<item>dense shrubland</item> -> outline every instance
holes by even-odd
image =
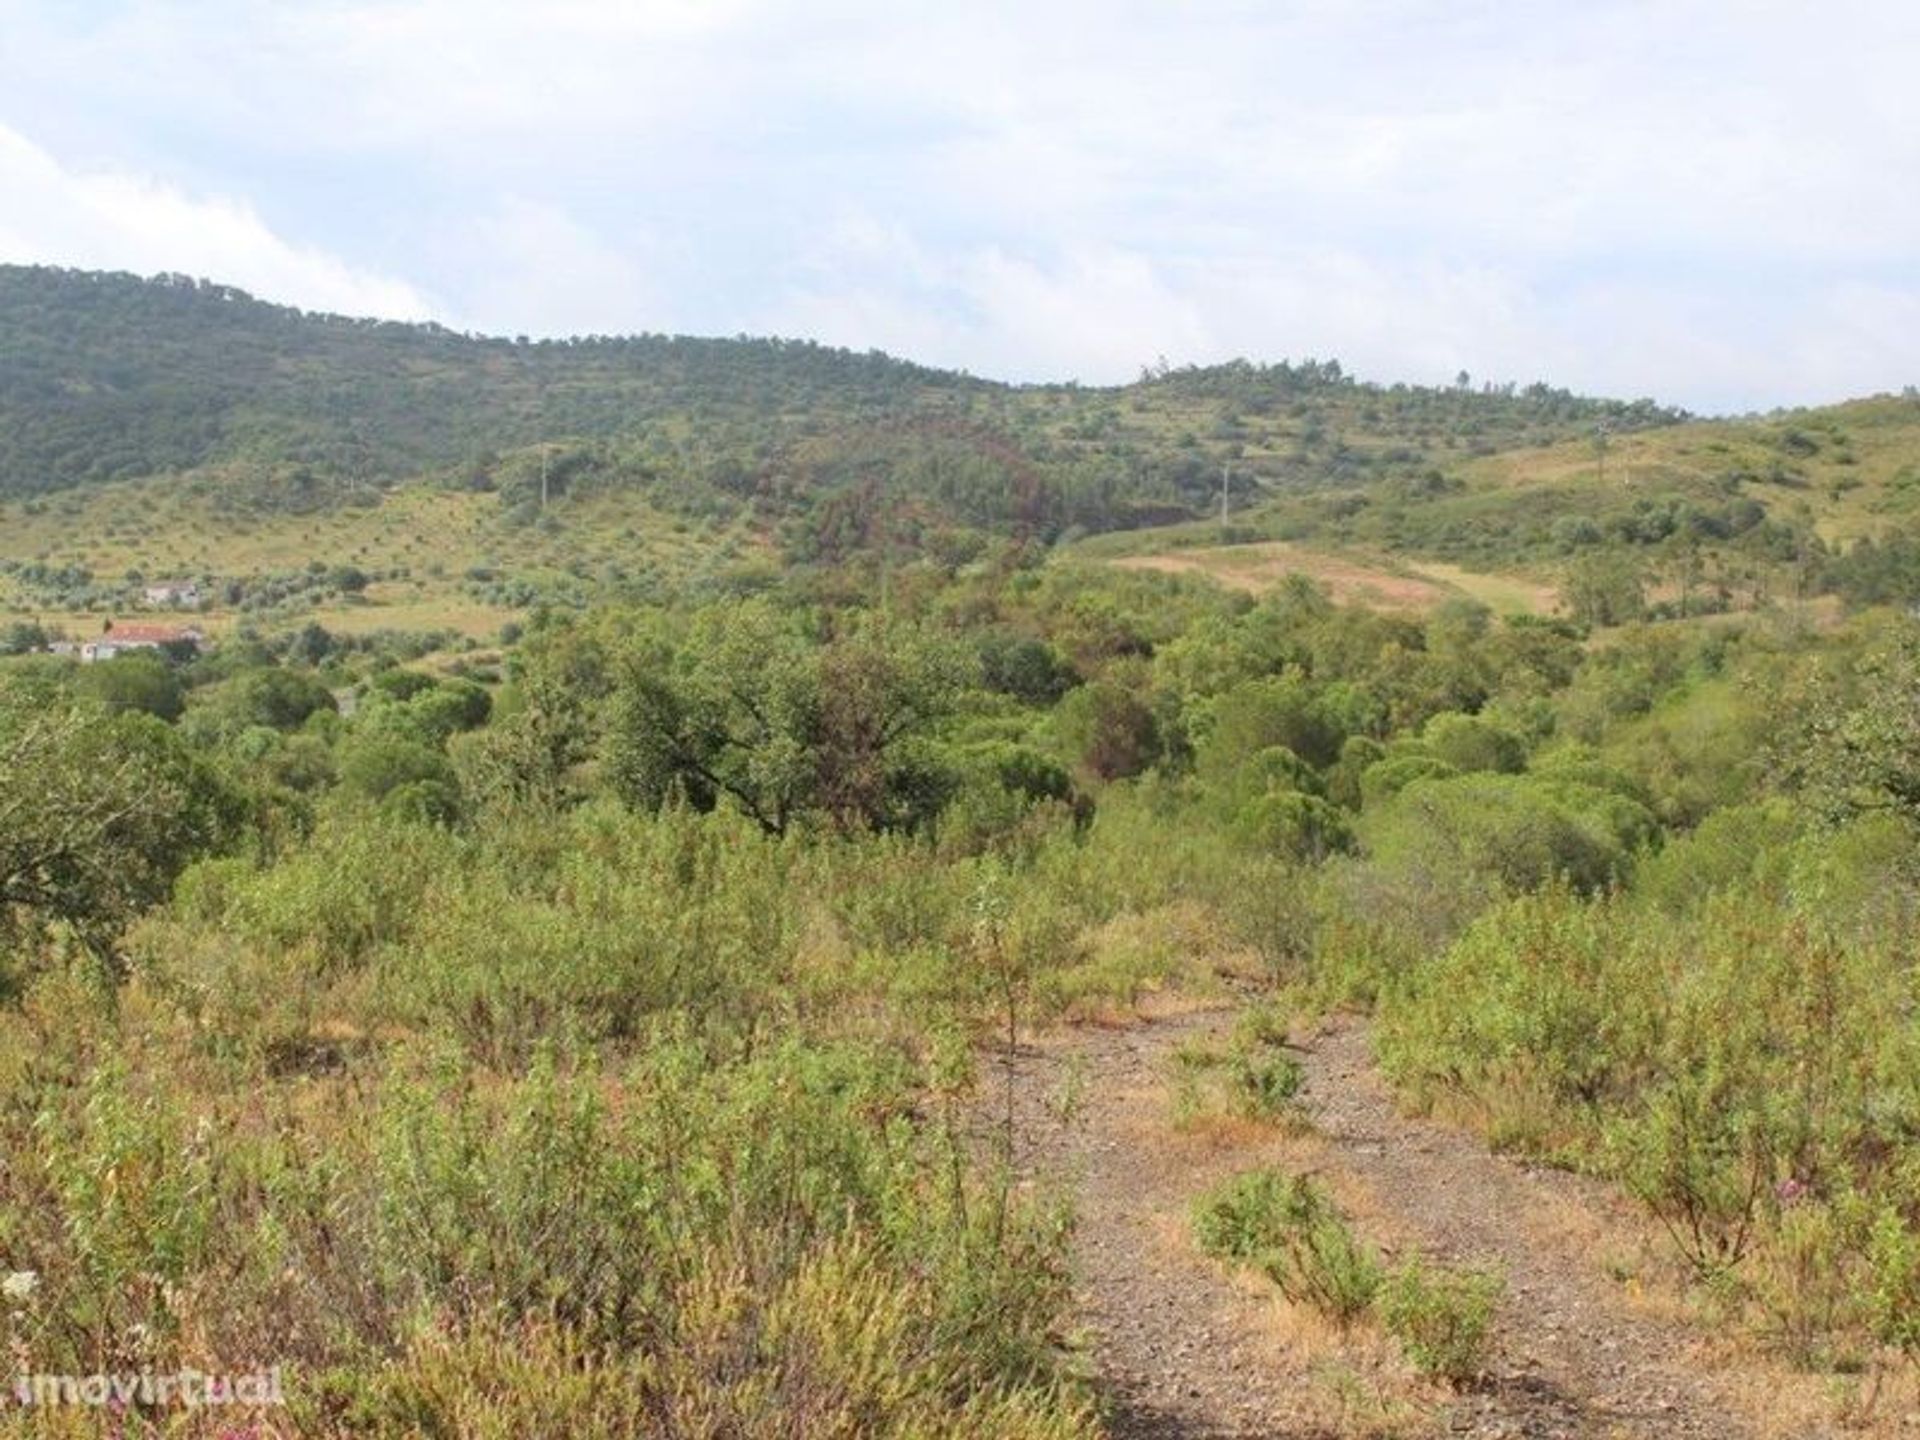
[[[1257,602],[1166,577],[1031,563],[1017,548],[964,564],[809,571],[755,599],[535,616],[487,684],[368,645],[234,645],[194,663],[143,658],[84,668],[27,655],[0,669],[0,1270],[37,1277],[0,1315],[7,1345],[47,1372],[141,1363],[229,1372],[284,1361],[300,1424],[332,1432],[1081,1435],[1095,1430],[1090,1396],[1066,1353],[1065,1214],[1006,1174],[977,1102],[973,1054],[1011,1027],[1128,1008],[1157,987],[1262,983],[1296,1004],[1377,1007],[1383,1060],[1411,1097],[1484,1125],[1495,1143],[1617,1178],[1663,1223],[1712,1302],[1803,1363],[1854,1369],[1920,1345],[1920,1189],[1905,1153],[1920,1124],[1920,1057],[1909,986],[1917,759],[1909,707],[1920,641],[1885,614],[1819,633],[1788,616],[1618,631],[1596,645],[1571,626],[1451,607],[1423,621],[1337,607],[1303,584]],[[1340,1276],[1429,1369],[1471,1373],[1493,1283],[1417,1269],[1374,1275],[1354,1248]],[[1245,1252],[1297,1282],[1339,1218],[1270,1178],[1242,1194],[1299,1222]],[[1218,1068],[1246,1113],[1282,1114],[1299,1076],[1252,1041]]]

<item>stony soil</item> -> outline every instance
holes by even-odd
[[[1346,1019],[1300,1039],[1309,1134],[1232,1121],[1174,1123],[1169,1058],[1181,1041],[1226,1035],[1232,1014],[1218,1011],[1174,1016],[1127,1028],[1079,1028],[989,1059],[985,1112],[1002,1119],[1010,1090],[1016,1164],[1036,1182],[1068,1188],[1078,1208],[1077,1257],[1086,1355],[1110,1401],[1110,1431],[1122,1440],[1420,1435],[1721,1440],[1823,1431],[1763,1423],[1769,1403],[1760,1378],[1728,1362],[1711,1338],[1657,1307],[1635,1303],[1603,1267],[1594,1245],[1610,1201],[1601,1187],[1490,1154],[1475,1136],[1397,1112],[1372,1062],[1365,1026]],[[1225,1175],[1270,1162],[1314,1171],[1348,1209],[1358,1230],[1390,1252],[1414,1247],[1439,1260],[1495,1266],[1508,1276],[1490,1371],[1481,1383],[1458,1393],[1418,1379],[1377,1331],[1339,1333],[1286,1305],[1262,1279],[1231,1274],[1196,1251],[1188,1224],[1194,1198]]]

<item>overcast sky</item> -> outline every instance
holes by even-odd
[[[803,335],[1010,379],[1126,380],[1148,362],[1335,357],[1369,379],[1533,379],[1723,412],[1822,401],[1920,383],[1920,11],[1909,3],[1614,3],[1610,0],[1317,0],[1180,4],[695,0],[117,3],[0,0],[0,259],[206,275],[290,304],[508,333],[739,332]]]

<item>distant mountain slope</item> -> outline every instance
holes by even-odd
[[[614,436],[672,412],[700,415],[827,409],[853,416],[879,415],[976,382],[898,361],[797,342],[646,337],[533,343],[465,336],[439,327],[318,315],[262,303],[233,288],[178,277],[153,278],[0,266],[0,492],[17,494],[250,458],[300,463],[342,474],[394,478],[462,460],[483,449],[513,447],[556,436]]]
[[[526,505],[532,486],[639,487],[658,505],[707,516],[758,514],[804,554],[827,553],[935,524],[1041,535],[1120,528],[1205,514],[1226,464],[1288,491],[1417,479],[1499,451],[1672,423],[1680,414],[1651,404],[1586,400],[1551,388],[1363,385],[1331,363],[1222,366],[1150,373],[1129,387],[1013,386],[801,341],[650,336],[531,342],[461,335],[443,328],[305,314],[205,282],[0,265],[0,498],[25,497],[126,478],[185,474],[258,508],[309,509],[418,476],[455,488],[498,489],[507,505]]]

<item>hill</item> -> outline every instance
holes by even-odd
[[[785,564],[973,560],[994,545],[1075,542],[1086,557],[1206,575],[1254,592],[1299,573],[1386,608],[1425,608],[1466,597],[1509,611],[1551,609],[1576,590],[1587,619],[1739,609],[1785,594],[1881,602],[1920,595],[1920,549],[1909,538],[1920,502],[1920,401],[1909,395],[1744,420],[1698,420],[1648,402],[1591,400],[1543,385],[1373,385],[1327,361],[1150,368],[1129,386],[1011,385],[803,341],[646,336],[534,341],[300,312],[202,281],[0,266],[0,604],[72,625],[133,604],[145,577],[189,575],[216,597],[214,621],[322,618],[340,628],[452,629],[478,635],[531,606],[656,597],[695,584],[754,588]],[[1223,474],[1234,497],[1227,531],[1217,516]]]
[[[1545,386],[1375,386],[1326,361],[1150,369],[1130,386],[1010,385],[802,341],[659,336],[533,341],[299,312],[205,281],[0,266],[0,581],[13,608],[66,618],[130,605],[144,576],[183,574],[202,580],[227,614],[280,619],[321,610],[344,624],[366,623],[368,605],[389,607],[380,624],[451,619],[470,631],[515,608],[605,594],[640,599],[699,574],[750,579],[771,565],[925,553],[960,562],[1001,540],[1031,544],[1211,516],[1224,469],[1296,498],[1432,490],[1466,467],[1523,449],[1575,444],[1601,424],[1622,435],[1672,426],[1684,417],[1648,402],[1593,401]],[[343,592],[326,581],[343,568],[368,583]]]
[[[1685,616],[1748,608],[1778,599],[1834,595],[1850,603],[1910,603],[1920,596],[1920,398],[1910,393],[1744,419],[1696,420],[1630,432],[1605,431],[1469,456],[1409,482],[1402,477],[1302,488],[1265,487],[1224,536],[1218,523],[1192,522],[1088,540],[1079,552],[1136,566],[1200,571],[1240,589],[1262,590],[1297,572],[1418,608],[1466,594],[1500,609],[1538,609],[1543,588],[1632,590],[1655,615]],[[1605,622],[1614,606],[1596,602],[1589,617]]]
[[[442,327],[305,314],[202,281],[0,266],[0,496],[26,496],[108,481],[227,467],[224,483],[248,482],[296,507],[334,489],[363,490],[430,473],[482,485],[497,480],[501,454],[547,443],[621,442],[611,463],[630,481],[657,481],[666,470],[695,489],[774,503],[883,472],[907,493],[971,522],[1113,528],[1158,508],[1190,511],[1209,502],[1223,461],[1263,466],[1304,487],[1382,475],[1576,435],[1602,422],[1627,430],[1680,418],[1654,405],[1585,400],[1547,387],[1383,387],[1361,384],[1332,362],[1153,371],[1131,387],[1011,386],[802,341],[653,336],[530,341],[458,334]]]

